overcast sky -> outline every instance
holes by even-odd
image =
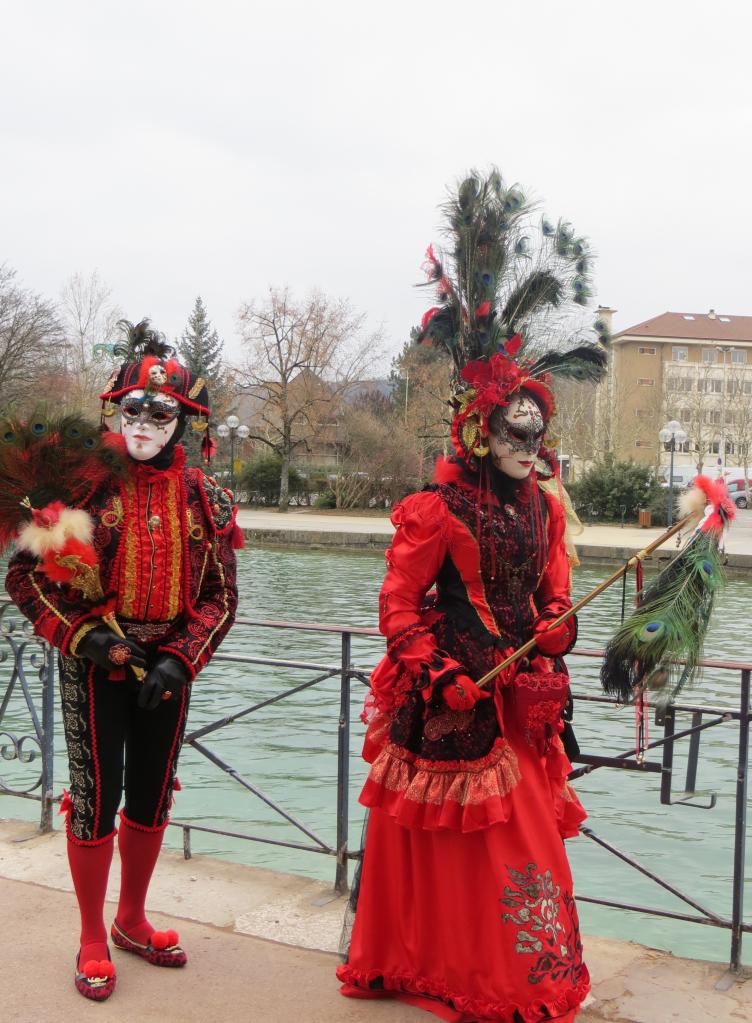
[[[198,293],[232,352],[237,306],[285,282],[301,294],[314,287],[350,299],[374,327],[383,323],[392,351],[397,351],[426,306],[426,293],[414,291],[427,242],[439,239],[437,207],[448,184],[471,167],[499,166],[506,179],[526,185],[552,217],[566,216],[597,250],[597,302],[617,308],[616,329],[668,310],[752,315],[752,79],[750,70],[751,8],[744,0],[632,0],[627,5],[591,0],[540,2],[336,2],[131,0],[127,3],[36,0],[3,5],[0,71],[0,261],[16,268],[24,285],[55,297],[68,274],[98,270],[131,320],[148,314],[171,337],[181,331]]]

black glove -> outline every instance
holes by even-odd
[[[86,657],[98,666],[109,671],[126,666],[146,668],[146,653],[143,648],[129,638],[120,637],[104,624],[91,629],[81,640],[76,652]]]
[[[168,698],[175,696],[188,681],[189,677],[187,670],[179,660],[169,655],[164,654],[159,656],[153,667],[149,670],[140,688],[137,700],[138,708],[154,711],[163,698]],[[171,697],[163,695],[169,692]]]

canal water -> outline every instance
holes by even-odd
[[[576,787],[589,813],[589,826],[597,833],[717,913],[730,916],[737,733],[733,725],[722,725],[702,733],[696,802],[707,803],[711,792],[717,796],[713,810],[659,803],[659,775],[601,769],[579,780]],[[206,747],[330,844],[335,845],[339,678],[334,678],[254,713],[202,740]],[[383,575],[384,557],[330,552],[251,549],[239,552],[240,613],[243,617],[375,626],[377,618],[377,595]],[[306,844],[307,837],[191,747],[184,748],[179,771],[182,787],[173,810],[173,819]],[[194,685],[189,730],[234,713],[314,677],[316,672],[213,660]],[[722,960],[728,956],[729,934],[725,931],[584,904],[579,905],[584,932],[640,941],[681,955]],[[578,893],[685,913],[694,911],[583,836],[567,843]],[[337,634],[285,631],[236,625],[221,650],[226,654],[339,664],[340,638]],[[334,877],[334,860],[330,856],[193,832],[193,852],[330,880]],[[707,658],[747,660],[752,656],[748,632],[750,584],[731,580],[719,601],[705,651]],[[634,711],[579,702],[576,711],[575,728],[583,751],[613,755],[634,747]],[[620,616],[621,586],[614,586],[582,612],[578,645],[584,649],[602,646]],[[359,753],[363,727],[358,719],[365,687],[354,681],[351,748],[350,847],[357,848],[363,820],[357,797],[365,772]],[[737,707],[740,674],[707,668],[702,681],[682,696],[684,701]],[[568,659],[575,694],[599,694],[598,661],[572,656]],[[367,669],[381,657],[382,640],[355,637],[352,662]],[[1,729],[21,735],[31,730],[19,699],[14,695]],[[37,803],[6,796],[0,802],[2,816],[35,819]],[[610,570],[588,568],[575,572],[575,595],[588,591]],[[25,766],[2,762],[2,777],[12,784],[35,775],[37,764]],[[676,745],[674,790],[683,790],[687,740]],[[67,782],[62,736],[57,733],[56,792]],[[167,844],[180,848],[183,833],[171,827]],[[0,663],[0,695],[4,692],[10,667]],[[752,938],[748,937],[745,961],[752,961]],[[689,715],[681,715],[677,727],[689,725]]]

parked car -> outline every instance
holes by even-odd
[[[737,479],[735,480],[727,481],[727,487],[729,494],[734,501],[737,507],[745,510],[748,506],[748,500],[745,488],[745,484],[743,479]],[[749,486],[752,487],[752,482]]]

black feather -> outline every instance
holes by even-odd
[[[550,352],[543,355],[531,366],[527,367],[528,371],[535,377],[543,373],[548,373],[555,376],[583,381],[598,382],[602,377],[605,371],[607,363],[607,353],[600,345],[581,345],[565,352]]]
[[[121,358],[125,362],[135,362],[139,361],[148,355],[153,355],[161,359],[174,355],[175,349],[167,343],[163,335],[150,326],[149,318],[144,318],[135,325],[126,319],[119,320],[116,325],[121,334],[121,338],[115,345],[113,351],[116,357]]]

